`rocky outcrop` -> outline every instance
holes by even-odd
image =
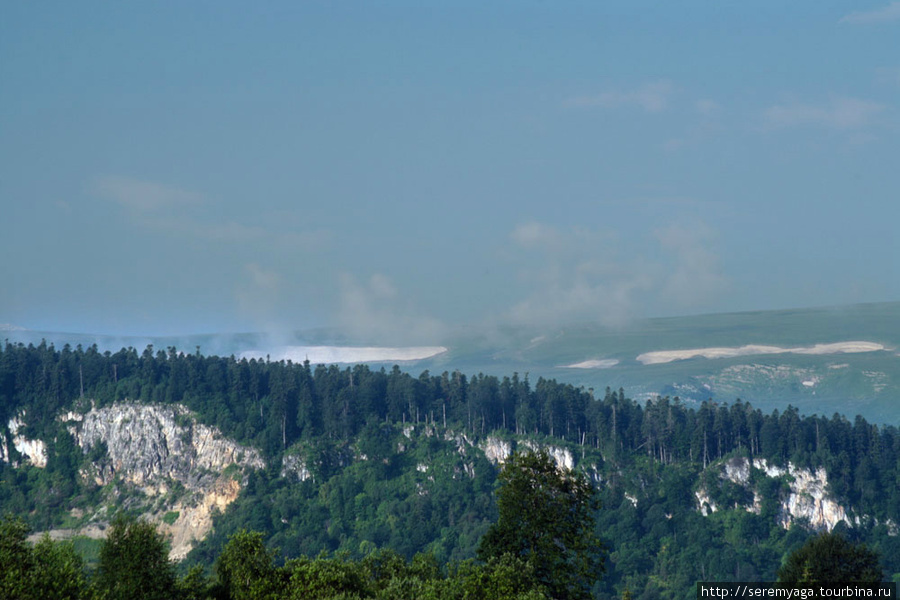
[[[699,505],[699,510],[703,516],[708,516],[718,510],[718,506],[712,499],[705,488],[700,488],[694,493]]]
[[[551,458],[553,458],[560,470],[574,470],[574,457],[569,449],[553,446],[546,446],[540,445],[529,440],[524,440],[520,443],[525,447],[536,452],[542,450],[547,452]]]
[[[47,463],[47,453],[46,446],[43,441],[30,439],[19,432],[25,425],[22,417],[16,416],[8,421],[7,428],[12,439],[12,446],[25,462],[39,468],[45,468]],[[9,463],[13,460],[11,451],[4,436],[0,435],[0,461]]]
[[[155,514],[154,519],[160,530],[171,539],[170,559],[179,560],[184,558],[196,542],[202,539],[212,528],[212,520],[216,512],[223,512],[239,495],[241,488],[241,482],[227,476],[216,478],[210,486],[192,498],[175,502],[165,514]],[[165,520],[166,514],[178,515],[171,524]]]
[[[512,452],[512,443],[493,436],[489,436],[480,446],[486,457],[492,464],[503,464]]]
[[[465,432],[457,433],[447,429],[444,434],[444,439],[447,441],[452,441],[456,444],[458,453],[462,456],[466,456],[468,449],[474,446],[474,444],[468,437]]]
[[[502,465],[519,445],[525,450],[535,452],[544,451],[555,461],[559,470],[573,470],[575,466],[574,456],[568,449],[555,446],[542,445],[530,440],[521,440],[516,443],[493,436],[488,436],[478,447],[484,452],[485,456],[491,463]],[[463,436],[464,441],[471,445],[473,444]],[[458,444],[462,445],[462,441],[458,440]]]
[[[282,459],[282,468],[280,472],[280,476],[289,479],[293,478],[301,482],[313,477],[304,459],[299,454],[285,454]]]
[[[197,540],[202,539],[212,528],[212,518],[216,511],[222,511],[237,498],[241,488],[242,474],[248,468],[264,468],[265,464],[257,450],[242,446],[224,437],[217,429],[198,423],[184,407],[176,405],[149,405],[134,403],[120,403],[107,407],[89,410],[81,419],[68,420],[69,430],[82,450],[89,455],[105,447],[105,455],[94,460],[83,473],[100,485],[112,485],[114,494],[126,493],[130,489],[137,489],[153,502],[149,515],[172,540],[171,556],[175,559],[182,559]]]
[[[753,503],[742,507],[746,510],[757,513],[761,510],[761,499],[757,491],[753,488],[751,478],[751,468],[770,478],[784,478],[788,485],[788,491],[780,499],[780,508],[777,522],[787,529],[796,522],[806,523],[816,531],[831,531],[840,521],[851,522],[847,509],[830,496],[827,491],[828,482],[826,470],[821,467],[814,471],[798,468],[790,463],[785,467],[771,465],[764,459],[755,459],[751,462],[745,458],[740,457],[731,459],[715,468],[720,469],[720,478],[744,487],[753,493]],[[695,493],[701,513],[705,516],[719,509],[707,489],[701,486]]]
[[[750,464],[748,460],[743,458],[735,458],[725,462],[723,473],[723,477],[735,483],[746,486],[749,482],[750,478]]]
[[[98,484],[105,485],[116,477],[141,488],[148,494],[167,493],[166,480],[175,480],[188,486],[210,472],[219,473],[232,464],[259,469],[265,466],[259,452],[226,439],[216,429],[196,422],[184,406],[146,405],[134,403],[120,403],[112,406],[93,410],[85,414],[80,424],[70,426],[70,431],[81,448],[87,453],[100,442],[106,445],[109,460],[96,474]]]
[[[841,521],[850,522],[847,510],[827,494],[828,481],[825,469],[821,466],[814,472],[807,469],[799,469],[789,463],[786,469],[768,465],[766,459],[754,459],[753,467],[763,471],[770,477],[779,477],[787,474],[789,478],[790,492],[782,504],[781,523],[787,529],[795,519],[804,519],[816,530],[831,530]]]
[[[568,449],[556,447],[548,447],[548,451],[557,464],[557,467],[562,470],[573,470],[575,466],[573,454]]]

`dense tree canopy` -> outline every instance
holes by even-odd
[[[236,600],[251,600],[265,597],[274,591],[277,587],[275,560],[272,552],[266,548],[261,533],[243,530],[233,535],[216,561],[216,572],[220,587],[227,597]]]
[[[176,578],[174,567],[168,556],[168,545],[163,536],[149,523],[119,514],[113,521],[100,550],[99,562],[95,578],[97,587],[108,600],[169,600],[175,596]]]
[[[346,556],[321,554],[315,558],[301,557],[277,566],[271,552],[265,549],[259,532],[242,531],[232,536],[216,563],[216,577],[210,580],[197,567],[178,578],[169,564],[160,558],[158,532],[148,523],[122,517],[117,519],[109,538],[103,542],[100,564],[92,574],[88,572],[69,543],[44,540],[33,546],[26,541],[28,526],[22,520],[6,518],[0,525],[0,598],[11,600],[113,600],[119,598],[157,598],[170,600],[548,600],[544,590],[537,582],[528,563],[508,556],[482,565],[469,560],[441,567],[431,555],[418,555],[409,561],[389,550],[375,550],[357,561]]]
[[[807,541],[802,547],[788,555],[785,563],[779,571],[778,576],[780,582],[793,584],[802,582],[821,583],[878,583],[884,579],[878,555],[864,545],[851,542],[841,535],[834,533],[824,533]]]
[[[82,558],[76,553],[71,542],[53,542],[46,536],[34,546],[26,541],[29,529],[24,521],[6,516],[0,523],[0,597],[19,600],[77,600],[88,597],[87,584]]]

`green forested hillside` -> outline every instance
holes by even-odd
[[[758,514],[741,508],[751,502],[746,490],[709,475],[711,467],[730,457],[766,458],[771,464],[826,468],[832,493],[860,522],[837,526],[854,540],[865,540],[880,553],[887,574],[900,573],[900,543],[895,533],[900,517],[900,432],[894,427],[876,427],[862,419],[802,417],[795,408],[766,415],[740,400],[727,404],[707,402],[694,409],[666,396],[640,406],[627,398],[623,390],[596,392],[522,375],[411,374],[359,366],[343,368],[182,354],[174,349],[101,353],[95,348],[7,345],[0,351],[0,424],[11,448],[8,420],[20,416],[27,437],[48,442],[47,467],[2,465],[0,510],[22,516],[36,529],[68,524],[74,508],[86,509],[108,501],[104,490],[78,474],[87,460],[57,417],[64,410],[84,411],[126,399],[186,405],[200,420],[265,453],[268,468],[251,473],[239,498],[216,518],[214,532],[184,562],[211,565],[230,537],[242,529],[259,531],[279,561],[329,550],[362,559],[376,548],[392,548],[406,558],[427,551],[441,564],[472,558],[481,538],[497,517],[493,493],[498,467],[484,456],[488,438],[517,447],[528,443],[567,452],[598,488],[597,534],[609,550],[606,573],[594,591],[603,598],[619,594],[626,588],[641,598],[687,598],[698,580],[773,580],[784,555],[812,535],[802,524],[786,530],[778,523],[778,506],[786,482],[752,475],[764,497]],[[701,516],[694,493],[702,480],[718,506],[736,507]],[[305,480],[282,470],[285,456],[299,458],[310,474]]]

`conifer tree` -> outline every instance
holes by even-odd
[[[534,453],[512,454],[498,477],[501,485],[497,492],[498,520],[482,538],[478,551],[479,558],[485,561],[508,554],[526,560],[533,568],[537,581],[549,590],[551,597],[573,599],[589,598],[591,587],[603,573],[602,555],[603,548],[594,531],[595,511],[599,509],[599,501],[591,484],[584,475],[574,471],[562,471],[545,451]]]

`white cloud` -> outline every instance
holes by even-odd
[[[693,109],[698,116],[684,132],[683,136],[668,138],[658,145],[666,152],[673,153],[706,141],[722,132],[722,124],[720,118],[722,111],[722,106],[717,102],[707,98],[693,101]]]
[[[702,99],[695,102],[695,107],[698,113],[705,116],[711,116],[721,112],[721,106],[715,101],[708,99]]]
[[[206,241],[228,243],[243,243],[257,241],[268,237],[268,232],[263,228],[235,222],[205,223],[192,218],[182,217],[164,216],[162,217],[142,218],[140,222],[146,226],[162,232],[177,234]]]
[[[397,297],[397,291],[389,279],[384,274],[376,273],[370,277],[369,284],[369,288],[374,298],[381,299],[392,299]]]
[[[558,232],[553,228],[537,222],[529,222],[518,225],[511,234],[511,238],[520,245],[525,246],[532,246],[550,243],[556,243],[558,240]]]
[[[567,322],[590,320],[614,327],[651,310],[656,312],[662,307],[693,308],[708,305],[727,285],[720,272],[717,257],[710,248],[714,235],[702,222],[691,225],[672,225],[656,231],[639,247],[621,251],[622,242],[614,233],[600,230],[573,229],[565,231],[541,223],[528,223],[515,228],[510,238],[519,245],[520,275],[528,290],[523,298],[509,309],[506,317],[517,323],[558,325]]]
[[[900,68],[895,67],[893,68],[880,68],[876,69],[876,81],[881,84],[900,85]]]
[[[249,263],[245,265],[245,271],[249,278],[250,282],[254,287],[270,293],[276,292],[280,286],[282,278],[274,271],[265,269],[256,263]]]
[[[366,280],[361,282],[355,277],[347,273],[340,275],[340,293],[336,316],[340,326],[355,338],[368,338],[379,344],[404,343],[428,343],[433,344],[440,341],[446,333],[446,328],[440,321],[421,312],[407,299],[402,296],[388,277],[380,273],[375,273]]]
[[[243,265],[237,284],[234,290],[234,297],[238,306],[244,314],[250,315],[256,324],[269,331],[278,331],[280,327],[276,316],[282,303],[284,280],[281,274],[272,269],[268,269],[255,262],[250,262]]]
[[[200,194],[156,183],[115,176],[104,176],[95,179],[92,187],[97,194],[128,209],[131,217],[141,226],[163,233],[201,241],[225,244],[264,244],[280,251],[290,251],[320,249],[332,238],[330,232],[322,230],[312,231],[274,231],[268,228],[233,220],[227,221],[220,220],[213,214],[197,215],[197,210],[192,211],[195,216],[186,215],[186,207],[201,208],[200,212],[209,213],[219,208]]]
[[[690,141],[685,138],[670,138],[662,143],[661,146],[665,151],[670,152],[674,152],[680,150],[685,147],[689,145]]]
[[[839,22],[853,24],[866,24],[877,23],[896,20],[900,19],[900,1],[894,1],[884,7],[867,11],[853,12],[841,18]]]
[[[602,92],[596,95],[575,97],[568,102],[569,106],[582,107],[616,108],[631,106],[636,106],[648,112],[660,112],[666,109],[670,98],[674,91],[674,86],[667,79],[647,83],[633,90],[627,91],[614,90]]]
[[[884,110],[885,106],[874,102],[853,98],[834,98],[827,104],[822,105],[806,104],[795,102],[787,104],[772,106],[764,112],[764,120],[770,128],[785,128],[808,125],[821,126],[833,129],[842,130],[857,129],[869,125],[876,116]]]
[[[204,222],[197,219],[188,218],[160,217],[160,218],[142,218],[142,223],[159,231],[176,234],[189,238],[223,244],[265,244],[283,251],[319,249],[327,244],[331,237],[330,233],[325,230],[301,232],[275,232],[260,226],[246,224],[234,221],[220,222]]]
[[[331,242],[333,235],[331,231],[325,230],[315,230],[311,231],[291,231],[274,234],[268,233],[273,236],[273,240],[277,246],[284,250],[294,250],[298,249],[307,250],[320,250]]]
[[[197,204],[203,202],[203,197],[198,194],[177,188],[163,185],[152,182],[117,176],[103,176],[95,179],[92,187],[100,195],[126,207],[141,212],[153,212],[162,209],[185,204]]]
[[[576,254],[586,247],[600,244],[616,235],[612,230],[589,229],[580,227],[574,227],[566,231],[562,231],[553,226],[535,221],[530,221],[516,226],[510,234],[510,239],[519,247],[523,249],[542,249],[556,253]]]
[[[586,275],[583,269],[576,268],[577,272],[570,281],[562,280],[561,274],[557,274],[558,281],[542,282],[531,295],[513,306],[508,314],[512,322],[530,324],[558,324],[570,321],[587,320],[599,322],[609,326],[615,326],[626,322],[638,313],[635,309],[635,294],[649,290],[652,284],[646,275],[638,272],[624,273],[606,278],[597,278]]]
[[[718,257],[709,249],[710,241],[714,237],[712,231],[702,223],[695,223],[689,226],[684,224],[673,224],[658,230],[654,234],[657,241],[670,260],[670,266],[662,282],[660,292],[663,297],[685,307],[703,304],[704,300],[721,292],[726,286],[726,281],[719,270]]]

